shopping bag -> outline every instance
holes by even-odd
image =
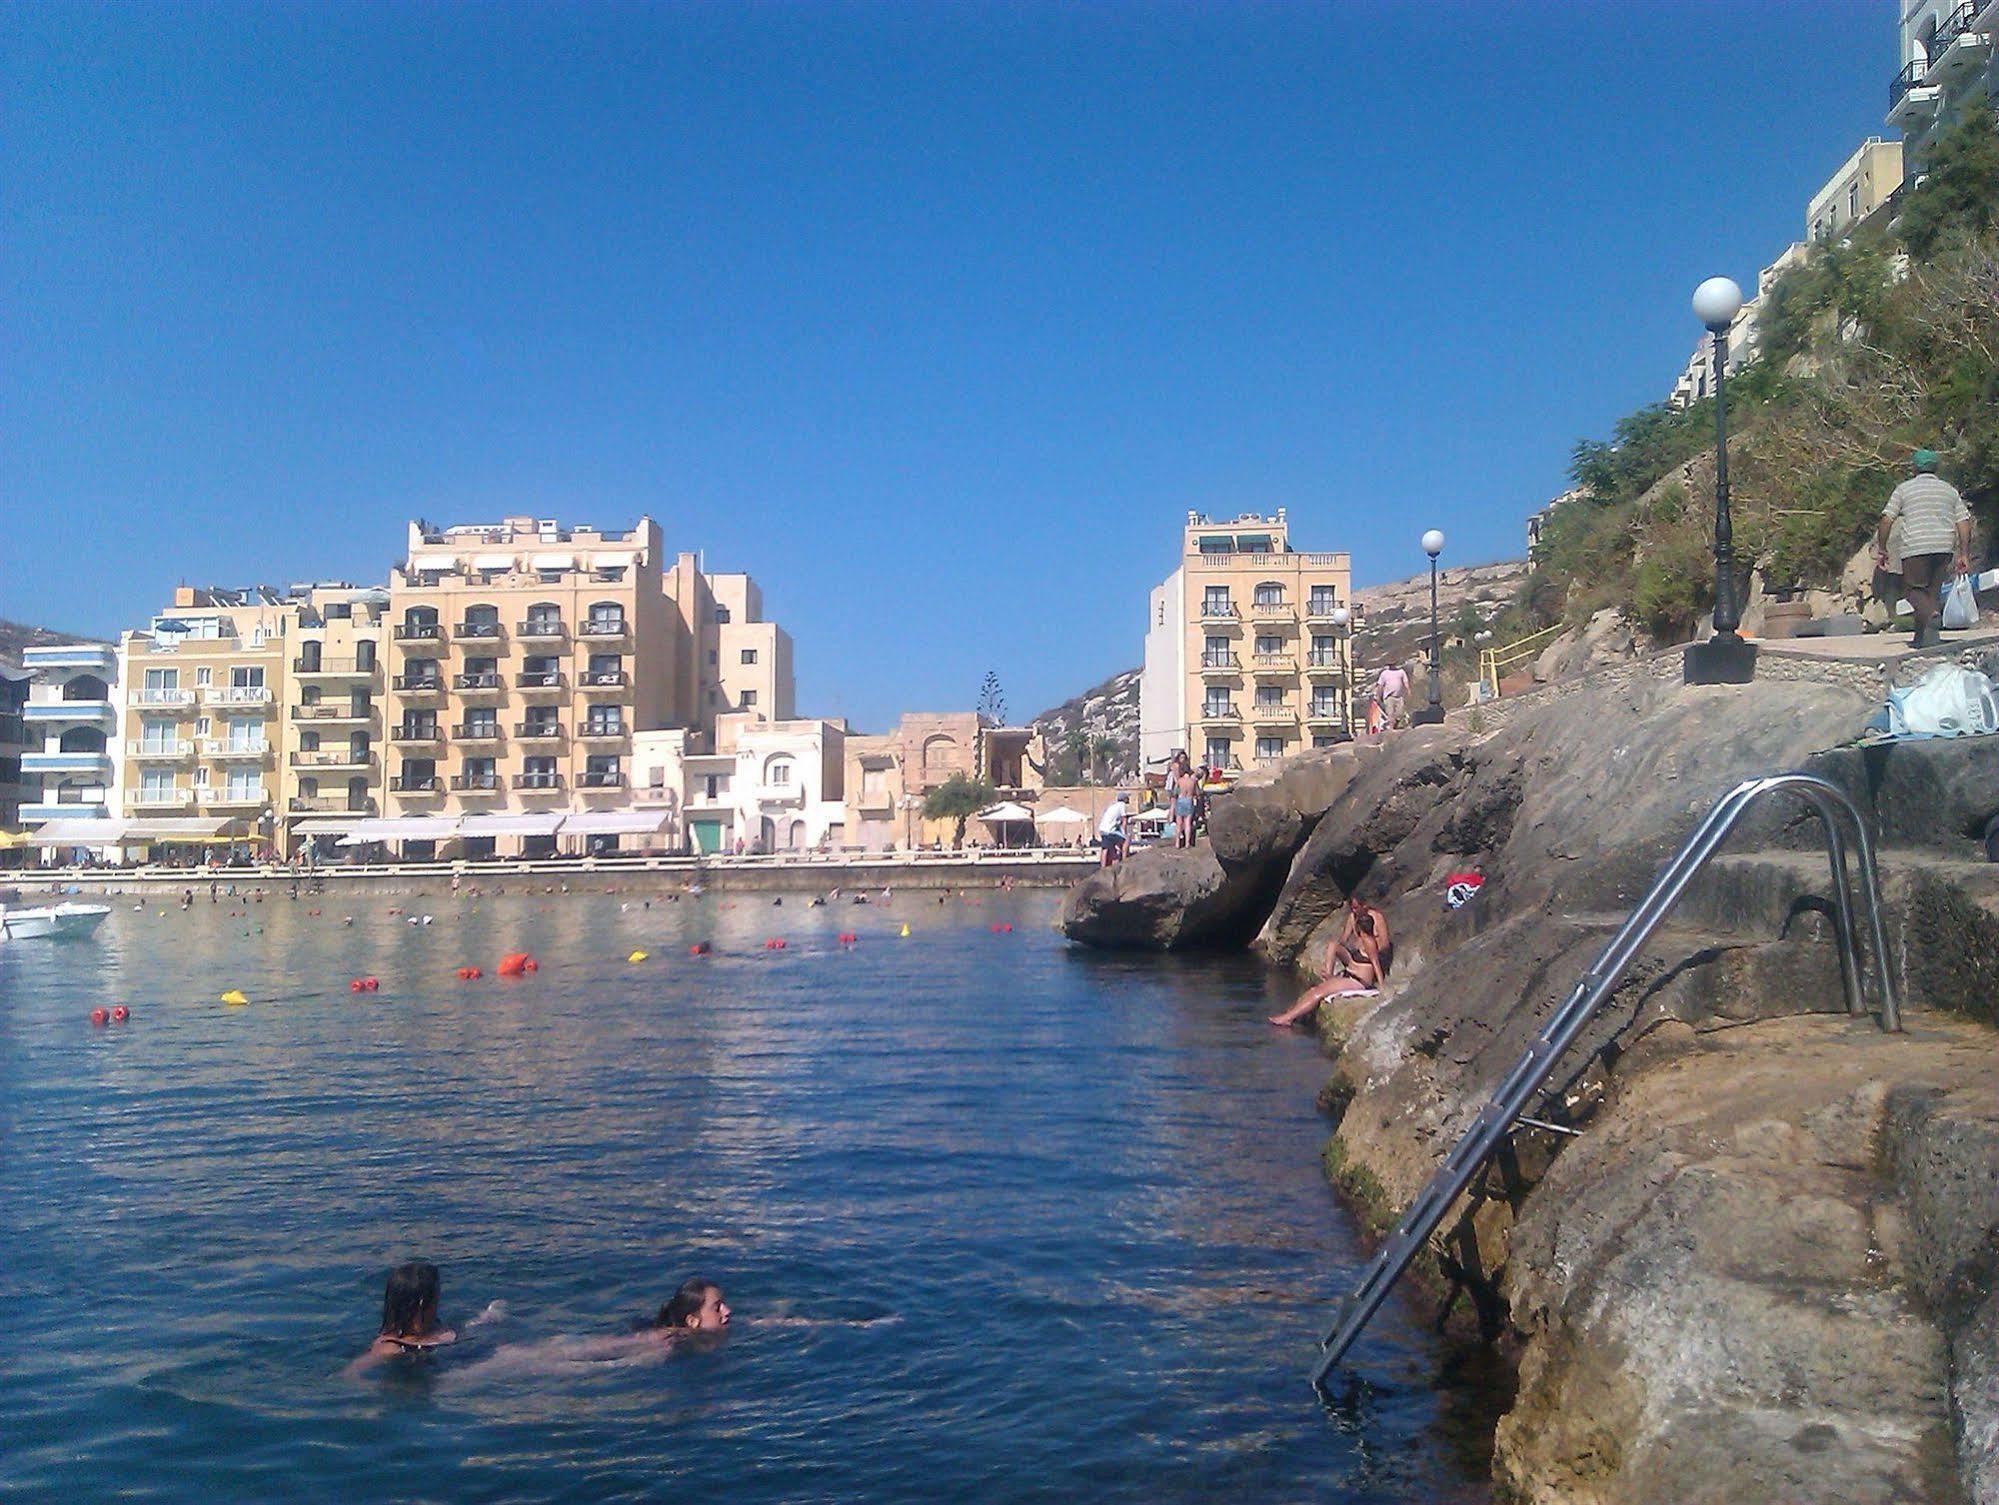
[[[1968,574],[1960,573],[1953,577],[1944,589],[1941,619],[1941,626],[1946,629],[1959,630],[1978,626],[1979,613],[1974,592]]]

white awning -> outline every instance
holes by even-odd
[[[571,814],[564,818],[561,829],[562,835],[620,834],[655,833],[663,830],[669,818],[667,813],[635,810],[607,810]]]
[[[1030,822],[1034,819],[1033,812],[1018,803],[1004,802],[988,808],[979,812],[977,818],[983,821],[1000,823],[1019,822]]]
[[[487,553],[473,556],[471,563],[476,568],[484,570],[512,569],[515,563],[516,556],[510,553]]]
[[[532,567],[537,570],[565,570],[575,567],[575,557],[574,553],[537,553],[532,556],[530,562]]]
[[[636,565],[638,556],[635,552],[627,552],[599,553],[590,556],[590,568],[597,569],[630,568]]]
[[[553,836],[564,819],[561,812],[547,813],[479,814],[464,816],[459,824],[459,835],[466,837],[515,836]]]
[[[356,825],[371,818],[362,816],[342,817],[314,817],[293,821],[290,828],[294,835],[314,836],[345,833],[354,829]]]
[[[117,842],[131,822],[119,818],[101,817],[97,818],[50,820],[28,834],[29,843],[39,846],[103,845]]]
[[[429,816],[373,818],[355,820],[348,825],[348,833],[337,845],[352,846],[387,840],[444,840],[456,834],[459,821],[454,817]]]
[[[137,840],[171,841],[176,839],[199,840],[230,834],[243,834],[242,822],[225,818],[199,817],[136,818],[128,823],[122,839]]]
[[[1037,813],[1035,817],[1037,824],[1087,823],[1091,818],[1084,813],[1067,806],[1058,806],[1048,811]]]

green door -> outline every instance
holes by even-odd
[[[712,854],[718,852],[722,845],[723,825],[721,821],[696,819],[690,823],[697,851],[703,854]]]

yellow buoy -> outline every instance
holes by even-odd
[[[648,959],[648,953],[641,949],[632,951],[629,955],[627,959],[629,963],[639,963]]]
[[[910,934],[910,929],[906,922],[902,924],[900,931],[900,937],[907,938]]]
[[[220,994],[220,1002],[229,1005],[244,1005],[249,1001],[246,995],[239,990],[232,989]]]

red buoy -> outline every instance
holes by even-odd
[[[533,957],[526,952],[509,953],[502,957],[496,968],[496,975],[503,977],[518,977],[537,969]]]
[[[122,1005],[117,1005],[110,1010],[110,1017],[113,1022],[124,1023],[130,1018],[129,1007]]]
[[[92,1008],[88,1017],[92,1025],[101,1027],[108,1023],[109,1017],[108,1011],[102,1007]]]
[[[688,945],[687,953],[692,956],[703,956],[711,954],[711,943],[706,940]]]
[[[364,982],[360,977],[350,978],[349,986],[350,992],[358,994],[364,990]]]

